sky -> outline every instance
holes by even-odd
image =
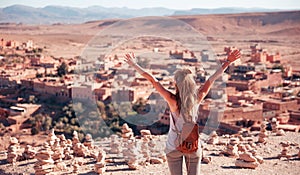
[[[211,8],[209,9],[224,7],[240,7],[249,8],[254,7],[274,9],[300,9],[300,0],[247,0],[0,0],[0,6],[1,8],[17,4],[26,5],[36,7],[44,7],[48,5],[55,5],[64,6],[77,7],[82,8],[97,5],[105,7],[124,7],[137,9],[141,8],[152,7],[163,7],[172,9],[185,10],[193,8]]]

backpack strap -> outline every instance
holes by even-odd
[[[175,129],[171,129],[178,135],[181,133],[178,129],[175,122],[175,118],[173,116],[171,111],[170,110],[170,114],[172,118],[172,119]]]

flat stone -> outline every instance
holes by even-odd
[[[256,162],[257,161],[255,157],[251,155],[253,154],[249,153],[241,153],[243,154],[239,154],[239,159],[243,160],[247,162]]]
[[[254,169],[258,167],[259,163],[257,162],[247,162],[240,160],[236,160],[235,165],[235,166],[243,168],[247,168]]]
[[[162,164],[164,162],[163,159],[154,157],[151,157],[150,159],[150,163],[153,164]]]
[[[149,135],[151,135],[151,131],[149,130],[141,130],[140,132],[142,136]]]

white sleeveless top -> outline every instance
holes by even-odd
[[[180,113],[179,116],[177,112],[171,112],[170,110],[170,125],[167,139],[166,143],[166,147],[165,152],[166,154],[174,150],[176,150],[175,141],[177,137],[176,128],[181,132],[184,122],[183,115],[182,117]],[[198,104],[194,106],[191,112],[192,116],[192,118],[193,122],[197,122],[198,116],[198,108],[200,104]],[[174,119],[175,121],[176,127],[175,129],[174,123]]]

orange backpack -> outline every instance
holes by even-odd
[[[172,115],[173,121],[175,128],[175,132],[177,133],[177,137],[175,142],[176,148],[177,150],[182,152],[183,153],[191,153],[196,152],[198,148],[199,132],[199,128],[198,124],[190,122],[186,122],[184,123],[181,131],[178,130],[176,126],[175,121]]]

